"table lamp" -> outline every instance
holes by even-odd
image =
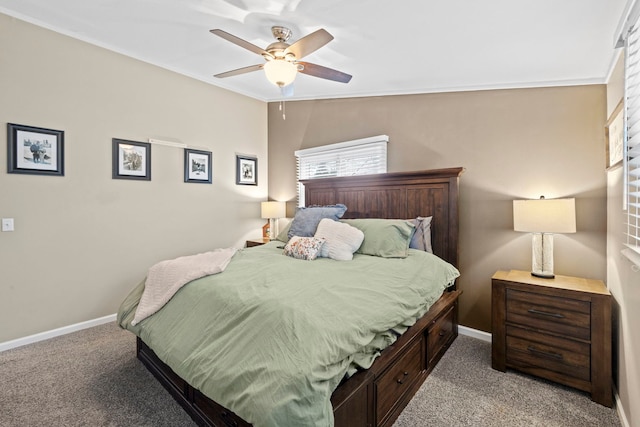
[[[542,196],[537,200],[513,200],[514,231],[532,232],[532,276],[547,278],[554,278],[553,253],[553,233],[576,233],[575,198],[553,199],[546,199]]]
[[[272,240],[276,238],[278,234],[277,225],[277,221],[273,220],[285,217],[286,213],[286,202],[271,201],[261,202],[261,218],[268,219],[267,223],[263,228],[263,237]]]

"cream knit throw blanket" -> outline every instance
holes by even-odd
[[[222,272],[226,268],[236,251],[236,248],[225,248],[190,256],[186,256],[160,262],[151,267],[148,272],[143,293],[139,303],[133,320],[130,324],[135,325],[162,308],[182,286],[198,278]]]

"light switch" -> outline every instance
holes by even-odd
[[[2,218],[2,231],[5,232],[9,232],[14,231],[14,219],[12,218]]]

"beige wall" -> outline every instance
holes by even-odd
[[[632,270],[632,264],[620,253],[623,248],[624,212],[622,208],[623,198],[623,169],[619,167],[609,171],[607,175],[608,192],[607,215],[607,284],[614,298],[614,378],[624,418],[628,426],[640,426],[640,388],[640,334],[638,326],[640,322],[640,272]],[[609,116],[623,97],[624,91],[624,63],[621,55],[613,72],[607,87],[607,109]]]
[[[606,91],[603,85],[377,97],[286,102],[286,121],[278,111],[278,103],[269,103],[269,196],[277,200],[295,199],[295,165],[294,150],[381,134],[389,134],[388,167],[389,172],[462,166],[467,169],[460,180],[460,287],[463,291],[460,307],[460,324],[490,332],[490,278],[497,269],[531,269],[531,235],[513,232],[512,200],[520,198],[554,197],[576,197],[577,234],[555,236],[555,272],[605,280],[606,206],[606,184],[603,129],[606,112]]]
[[[10,122],[65,131],[65,177],[53,177],[0,173],[0,218],[14,217],[16,231],[0,233],[0,342],[116,313],[119,304],[132,287],[145,276],[147,269],[157,261],[220,247],[240,246],[245,238],[259,236],[262,223],[258,201],[267,198],[267,108],[266,104],[19,21],[0,14],[0,126]],[[111,139],[115,137],[145,142],[149,138],[176,140],[213,151],[213,185],[183,183],[183,149],[156,145],[152,146],[152,182],[111,180]],[[258,155],[259,186],[235,186],[235,157],[236,153]],[[7,167],[5,141],[0,150],[0,166]]]

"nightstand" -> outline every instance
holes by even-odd
[[[611,334],[611,295],[602,281],[559,275],[552,279],[537,278],[524,271],[497,271],[492,278],[492,368],[503,372],[510,368],[582,390],[590,393],[592,400],[605,406],[612,407]]]
[[[246,240],[246,247],[248,248],[262,245],[267,243],[271,241],[270,240],[269,238],[260,238],[256,239]]]

